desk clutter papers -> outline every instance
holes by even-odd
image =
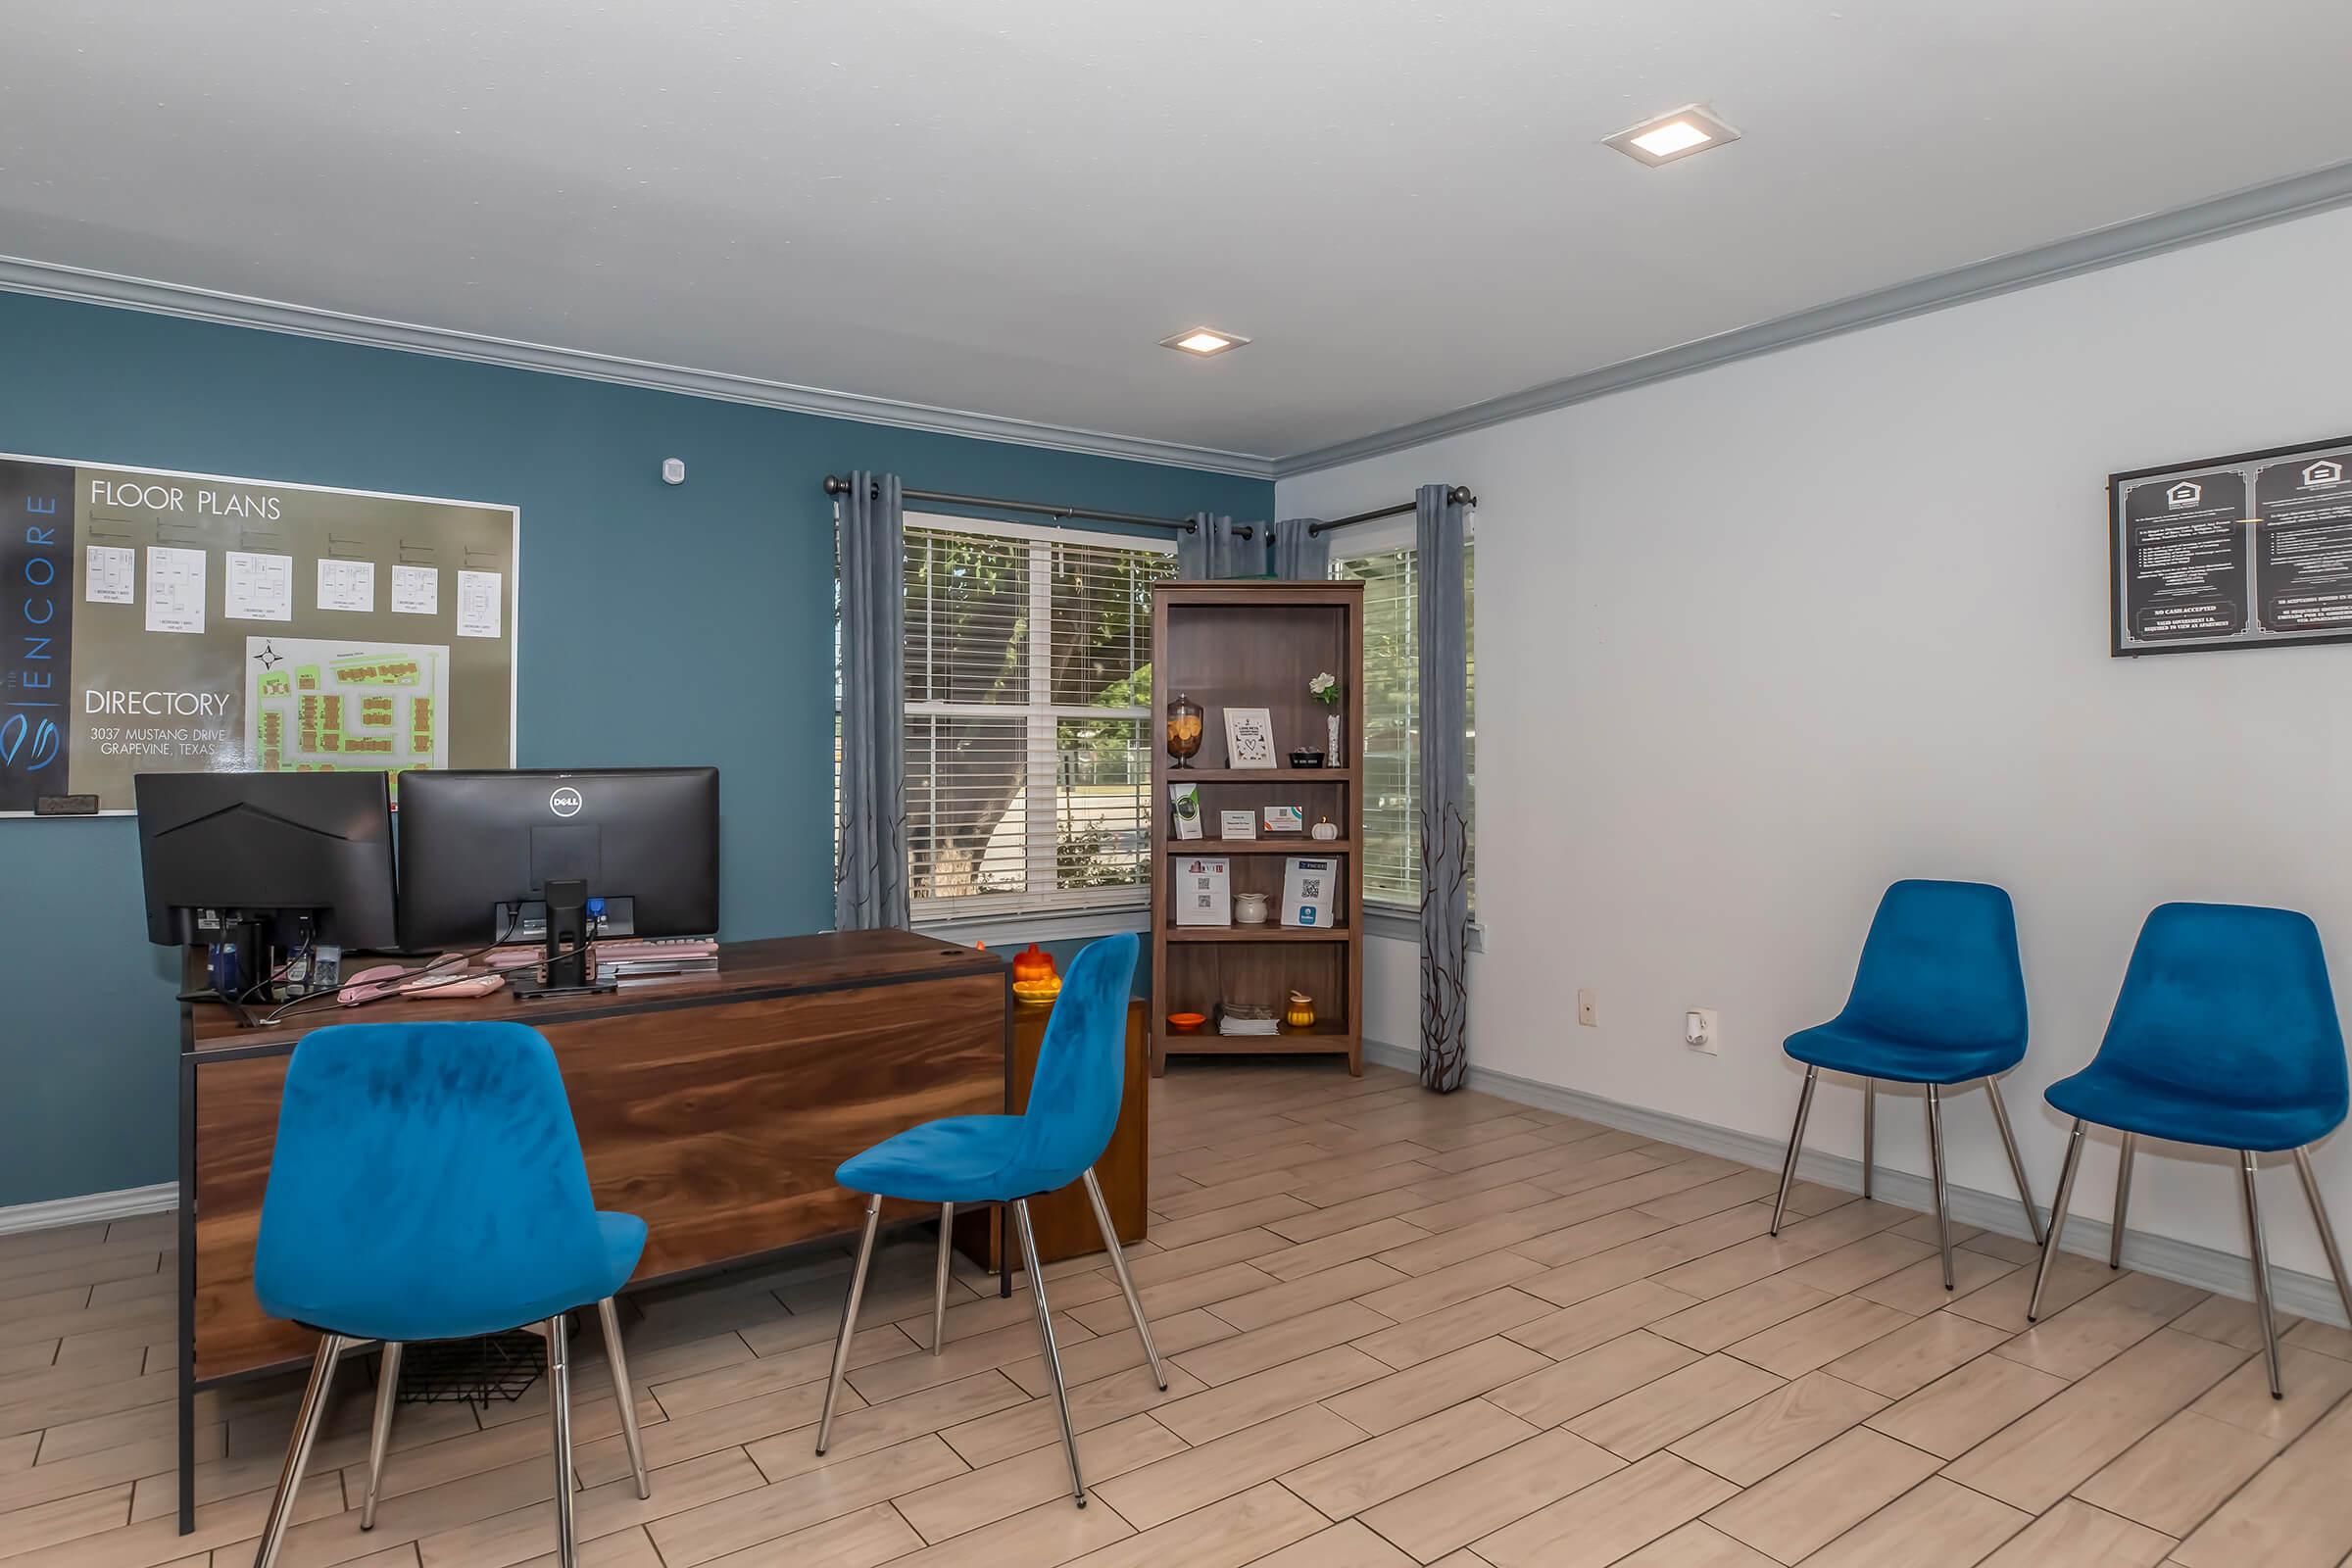
[[[1332,927],[1334,896],[1339,876],[1339,861],[1333,858],[1291,858],[1286,862],[1282,924],[1289,927],[1327,928]]]
[[[1226,1037],[1269,1037],[1279,1034],[1279,1018],[1274,1007],[1256,1004],[1221,1003],[1218,1008],[1217,1034]]]
[[[1232,925],[1230,860],[1223,858],[1190,858],[1178,861],[1175,882],[1175,924],[1181,927],[1203,926],[1225,926]]]
[[[720,967],[715,940],[691,938],[654,940],[622,938],[592,943],[591,950],[597,980],[626,984],[632,981],[717,972]],[[487,968],[506,972],[543,964],[545,950],[540,943],[509,943],[495,949],[482,960]]]

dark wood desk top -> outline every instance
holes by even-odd
[[[219,1004],[187,1004],[191,1027],[183,1035],[198,1054],[287,1046],[311,1030],[337,1022],[379,1021],[506,1020],[530,1024],[582,1020],[926,979],[1005,972],[1006,960],[996,953],[952,944],[905,930],[879,930],[780,938],[721,945],[716,973],[680,976],[613,992],[521,1001],[506,990],[478,999],[416,1001],[395,998],[355,1009],[319,1004],[270,1026],[244,1030]]]

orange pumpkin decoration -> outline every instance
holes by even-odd
[[[1016,983],[1031,981],[1050,980],[1056,978],[1056,967],[1053,956],[1045,953],[1039,945],[1033,942],[1025,951],[1015,956],[1012,960],[1012,975]]]

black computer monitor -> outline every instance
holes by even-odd
[[[290,948],[306,939],[350,949],[389,948],[395,940],[393,846],[386,776],[372,771],[308,773],[144,773],[134,776],[149,939],[166,947],[237,941],[231,927],[259,928],[259,940]]]
[[[719,905],[718,772],[711,767],[570,771],[415,771],[403,774],[400,795],[400,936],[403,949],[417,952],[540,939],[549,933],[545,908],[550,883],[576,883],[589,901],[602,901],[597,932],[609,937],[703,936],[717,930]]]

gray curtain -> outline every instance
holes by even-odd
[[[896,476],[855,470],[841,505],[837,541],[841,609],[842,710],[839,846],[836,876],[836,926],[842,930],[905,927],[910,922],[904,767],[904,562],[902,483]]]
[[[1309,532],[1315,519],[1294,518],[1279,520],[1272,525],[1271,567],[1273,576],[1287,580],[1321,580],[1328,577],[1330,555],[1329,535]]]
[[[1448,500],[1450,486],[1429,484],[1416,492],[1417,606],[1421,873],[1421,1081],[1429,1088],[1447,1094],[1460,1087],[1467,1067],[1468,814],[1465,748],[1467,694],[1467,635],[1464,576],[1467,508]]]
[[[1177,576],[1185,580],[1212,580],[1262,576],[1265,570],[1264,554],[1265,524],[1236,524],[1233,518],[1203,512],[1192,514],[1193,530],[1177,533]],[[1240,531],[1244,526],[1251,529],[1250,537],[1243,538]]]

